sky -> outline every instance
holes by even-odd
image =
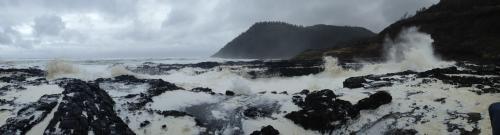
[[[176,57],[208,57],[217,51],[256,22],[265,21],[278,21],[307,26],[318,24],[358,26],[377,32],[401,18],[405,13],[412,14],[418,9],[435,4],[439,0],[0,0],[0,59],[15,58],[78,58],[82,59],[103,58],[153,58]]]

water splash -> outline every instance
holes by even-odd
[[[46,68],[47,74],[47,78],[50,79],[54,79],[60,76],[67,74],[74,74],[79,72],[79,69],[68,62],[67,62],[63,60],[57,59],[48,62]]]
[[[389,50],[386,51],[387,63],[394,63],[400,65],[401,70],[410,70],[419,71],[446,66],[452,65],[454,62],[449,62],[443,61],[436,56],[433,49],[432,43],[434,42],[430,35],[426,33],[419,32],[417,27],[410,27],[403,30],[397,38],[393,40],[386,40],[385,46],[389,47]]]

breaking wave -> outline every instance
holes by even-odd
[[[47,76],[47,78],[52,79],[59,77],[63,75],[70,74],[74,74],[79,72],[79,69],[68,62],[67,62],[63,60],[56,59],[56,60],[49,61],[46,66]]]
[[[356,76],[372,74],[380,74],[405,71],[409,70],[416,71],[423,71],[436,68],[448,67],[454,65],[454,62],[444,61],[438,58],[435,54],[432,46],[433,40],[429,34],[423,33],[418,31],[417,27],[411,27],[406,29],[405,29],[393,40],[387,39],[384,44],[388,49],[384,51],[387,61],[380,63],[375,63],[361,62],[364,66],[360,69],[355,71],[346,69],[344,69],[338,65],[338,61],[336,58],[328,56],[324,58],[325,73],[326,72],[333,77],[344,76]]]

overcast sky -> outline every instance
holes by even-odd
[[[438,0],[167,0],[163,1],[159,0],[0,0],[0,59],[5,58],[120,58],[143,57],[207,57],[214,53],[228,42],[258,21],[282,21],[294,24],[306,25],[322,24],[360,26],[378,32],[388,25],[397,20],[407,12],[411,14],[421,7],[427,7],[438,2]]]

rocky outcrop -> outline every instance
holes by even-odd
[[[0,74],[5,75],[1,77],[0,78],[0,82],[15,83],[26,81],[27,78],[32,77],[42,77],[45,75],[45,71],[38,69],[34,68],[20,69],[11,68],[7,69],[1,69],[0,67]]]
[[[31,128],[45,119],[45,118],[57,104],[60,96],[59,94],[55,94],[53,95],[45,95],[41,97],[38,101],[28,105],[22,108],[18,111],[16,116],[7,119],[5,124],[0,127],[0,132],[4,135],[15,135],[19,134],[23,135],[27,133]]]
[[[251,135],[278,135],[280,134],[278,130],[274,129],[271,125],[269,125],[264,127],[259,131],[255,131],[250,134]]]
[[[360,87],[369,88],[376,88],[383,87],[392,86],[393,82],[400,82],[405,80],[409,77],[405,77],[408,75],[413,75],[417,74],[417,72],[411,71],[402,71],[404,72],[391,73],[379,75],[370,75],[353,77],[347,78],[343,83],[343,87],[352,89],[355,88],[362,88]],[[391,78],[389,77],[394,77],[392,76],[400,76],[400,78]]]
[[[341,61],[357,59],[383,59],[383,52],[385,48],[382,43],[388,38],[396,38],[402,29],[414,26],[419,27],[419,31],[430,34],[434,41],[433,46],[437,54],[445,59],[458,60],[465,60],[478,62],[497,63],[500,61],[500,40],[497,38],[500,34],[496,29],[500,29],[500,2],[496,0],[443,0],[436,4],[426,9],[424,8],[418,11],[414,16],[402,19],[392,24],[383,30],[376,36],[369,39],[356,41],[340,45],[337,47],[327,49],[306,51],[296,56],[296,59],[317,59],[326,56],[331,56],[338,57]]]
[[[114,110],[114,101],[105,91],[99,88],[97,84],[89,83],[75,79],[63,79],[59,81],[59,85],[64,88],[63,94],[63,98],[52,119],[48,125],[45,131],[46,134],[86,134],[90,132],[99,135],[109,134],[120,135],[128,135],[135,134],[117,115]]]
[[[316,49],[333,47],[341,43],[356,39],[370,37],[376,34],[364,28],[359,27],[339,26],[321,25],[307,26],[309,27],[298,26],[280,22],[259,22],[250,27],[247,31],[243,33],[231,41],[211,57],[230,58],[244,58],[261,59],[290,58],[298,54],[303,51],[310,49]]]
[[[365,98],[359,101],[358,102],[354,107],[360,110],[370,110],[377,109],[379,106],[390,103],[392,100],[392,96],[387,92],[383,91],[379,91],[371,95],[367,98]]]
[[[157,64],[149,62],[143,64],[136,67],[129,67],[130,70],[137,73],[152,74],[152,75],[165,74],[169,74],[169,71],[178,70],[185,68],[197,68],[219,70],[229,70],[238,73],[242,72],[241,67],[251,69],[247,71],[244,71],[246,76],[253,79],[274,76],[289,77],[321,73],[324,69],[322,66],[324,62],[321,60],[310,60],[298,61],[276,60],[265,61],[259,60],[254,61],[238,61],[236,62],[232,61],[220,63],[216,62],[204,62],[192,64]],[[204,73],[207,71],[194,71],[198,74]]]
[[[301,110],[291,112],[285,115],[285,117],[291,120],[295,123],[302,126],[306,129],[316,130],[322,133],[330,133],[334,130],[339,128],[345,125],[347,121],[356,118],[360,114],[360,110],[369,109],[375,109],[384,104],[390,103],[393,100],[389,93],[381,91],[374,94],[367,98],[360,100],[357,105],[352,105],[350,102],[339,99],[337,97],[333,91],[325,89],[327,90],[315,91],[308,94],[308,91],[304,91],[296,94],[302,95],[306,95],[305,99],[302,100],[301,96],[294,96],[293,100],[295,104],[302,108]]]
[[[164,81],[161,79],[141,79],[134,77],[136,76],[128,75],[120,75],[122,76],[117,76],[113,78],[100,78],[95,80],[96,83],[111,82],[116,82],[128,84],[141,84],[145,83],[149,84],[149,88],[144,92],[137,95],[127,95],[126,97],[130,98],[138,96],[138,97],[135,102],[130,102],[129,105],[129,110],[137,110],[142,108],[148,103],[153,101],[151,97],[157,96],[167,91],[178,90],[184,90],[183,88],[179,87],[172,83]]]

